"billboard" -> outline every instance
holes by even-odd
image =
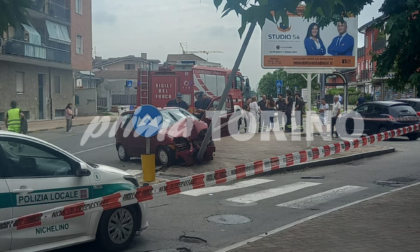
[[[301,16],[289,14],[289,25],[287,28],[280,20],[275,23],[267,19],[262,31],[262,68],[269,68],[338,68],[342,69],[351,68],[355,68],[357,63],[357,50],[358,22],[357,17],[345,18],[343,23],[331,23],[324,28],[320,28],[314,19],[306,20]]]

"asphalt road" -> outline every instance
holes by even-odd
[[[420,141],[409,141],[404,137],[377,144],[395,147],[397,152],[391,154],[353,162],[296,172],[257,177],[199,191],[195,190],[200,195],[179,195],[158,198],[147,203],[150,227],[135,239],[129,251],[143,252],[148,251],[214,251],[315,214],[388,191],[400,186],[420,181],[420,175],[418,150]],[[118,159],[114,145],[114,139],[106,135],[88,141],[86,145],[80,147],[80,141],[86,127],[75,127],[72,133],[67,134],[61,131],[53,131],[31,134],[48,141],[72,153],[86,161],[100,163],[124,169],[139,169],[141,162],[122,163]],[[59,252],[80,251],[96,251],[92,243],[61,250]],[[216,215],[223,215],[218,220],[223,223],[210,222],[208,218]],[[200,238],[200,239],[179,240],[182,235]],[[227,225],[227,221],[237,222],[250,221],[243,224],[231,224]],[[388,180],[399,181],[399,184],[384,182]]]

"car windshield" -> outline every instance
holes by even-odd
[[[194,120],[198,120],[196,117],[187,111],[182,109],[164,109],[166,110],[161,110],[161,112],[163,119],[163,128],[167,128],[181,120],[188,118],[192,118]]]
[[[393,106],[389,108],[390,114],[394,117],[411,116],[415,116],[417,115],[415,111],[411,106],[405,105],[399,105],[397,106]]]

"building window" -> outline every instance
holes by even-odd
[[[65,115],[65,110],[63,109],[57,109],[59,110],[55,110],[55,117],[64,117]]]
[[[76,0],[76,13],[78,14],[82,14],[82,0]]]
[[[366,36],[365,46],[368,47],[369,43],[369,38],[370,37]]]
[[[360,74],[360,63],[358,63],[357,70],[357,74]]]
[[[24,92],[24,73],[22,72],[16,72],[16,93],[19,94],[23,94]]]
[[[125,64],[125,70],[135,70],[135,64]]]
[[[372,32],[371,39],[371,46],[373,46],[374,40],[374,35]]]
[[[59,76],[54,76],[54,90],[56,94],[60,94],[61,92],[61,77]]]
[[[366,61],[366,70],[369,70],[369,61]]]
[[[80,55],[84,54],[83,53],[83,37],[79,35],[77,35],[76,38],[76,53]]]

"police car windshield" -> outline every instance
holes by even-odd
[[[164,109],[166,110],[162,110],[161,112],[163,119],[163,128],[167,128],[181,120],[188,118],[192,118],[194,120],[198,120],[198,119],[188,112],[182,109]]]

